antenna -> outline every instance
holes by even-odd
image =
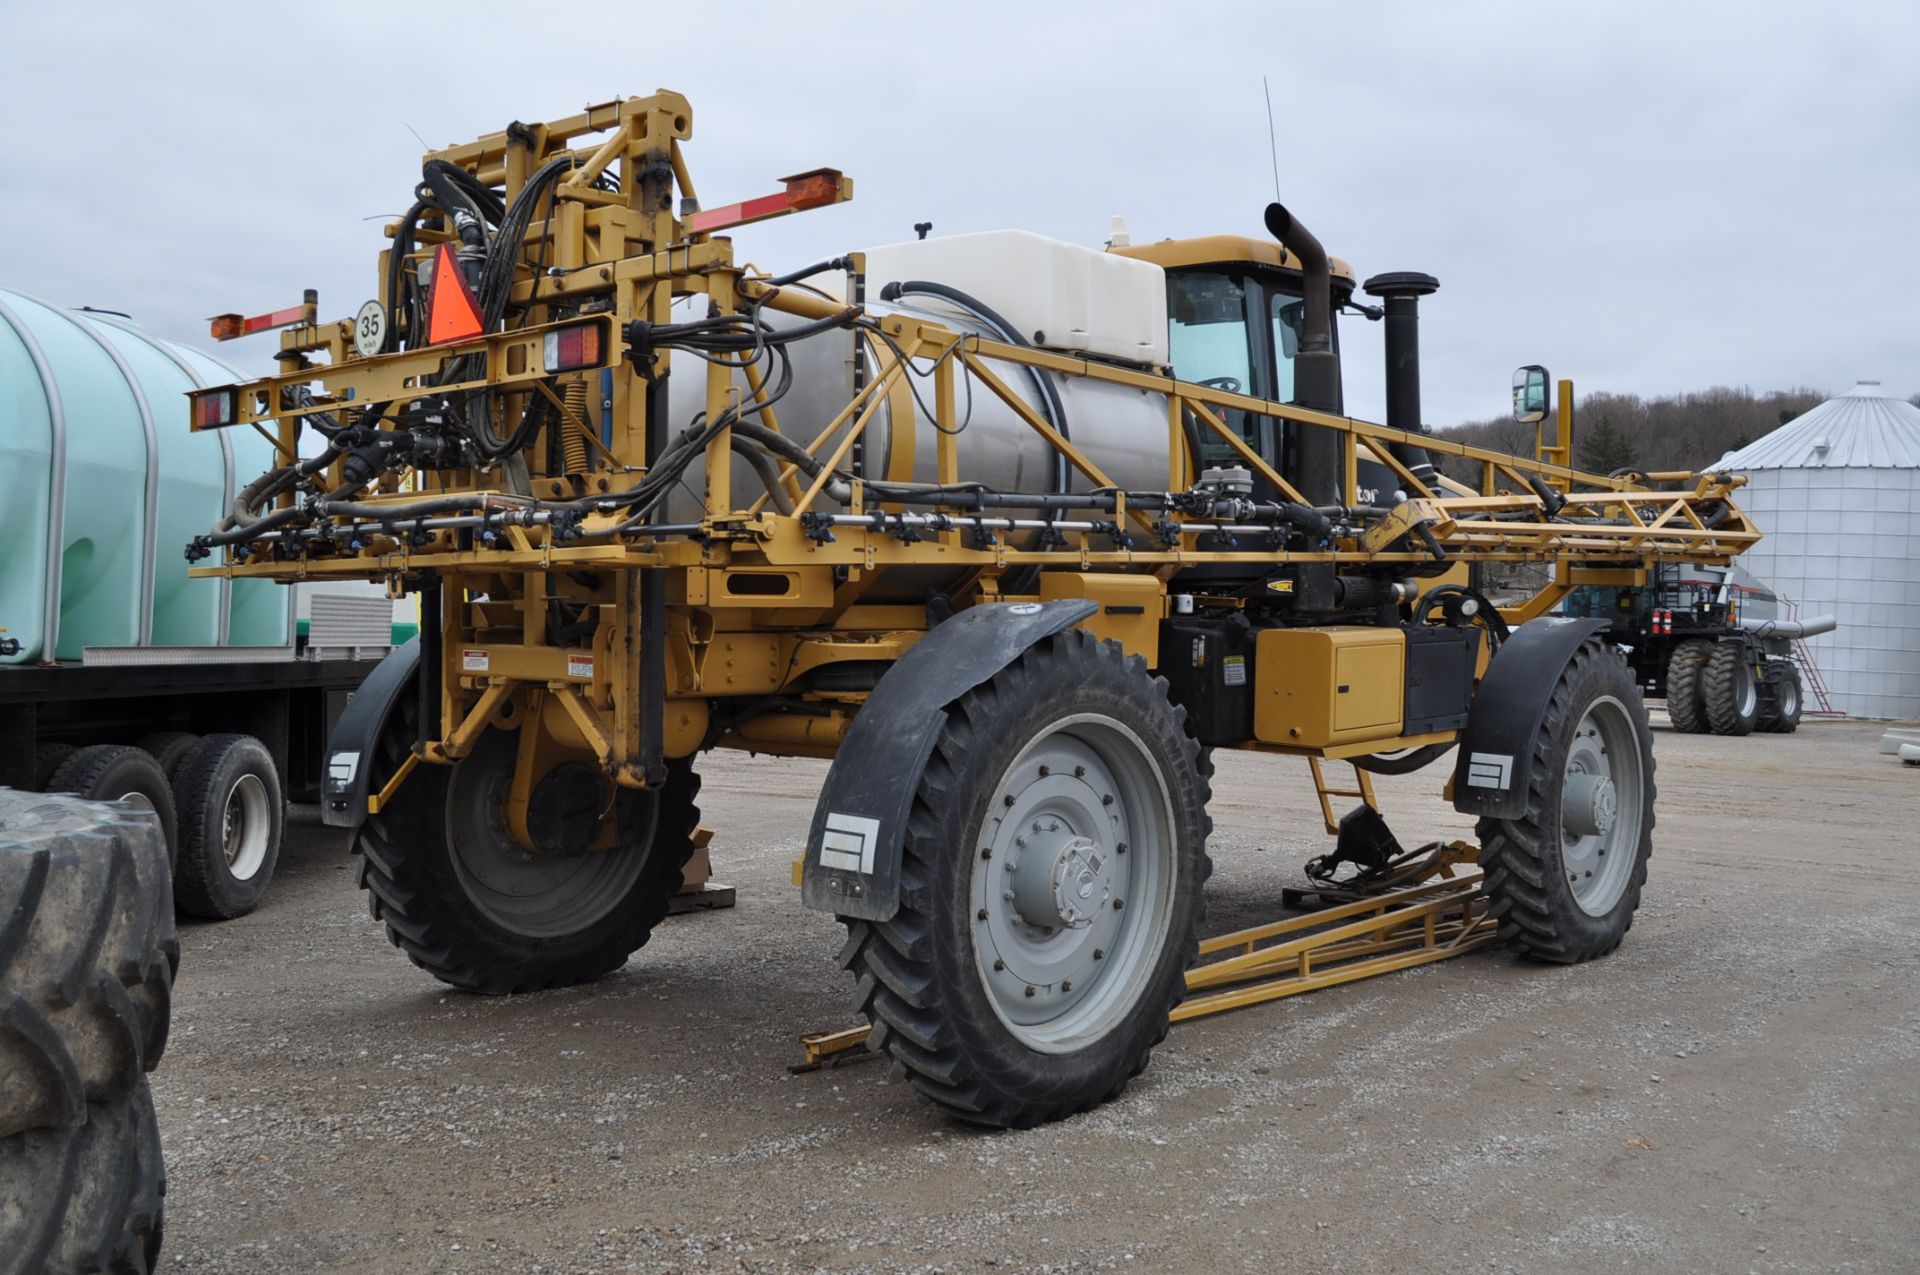
[[[1266,99],[1267,121],[1269,125],[1270,149],[1275,185],[1275,199],[1281,202],[1280,181],[1277,159],[1277,142],[1268,76],[1262,75],[1263,93]]]
[[[416,139],[423,148],[429,151],[433,149],[417,131],[403,120],[403,124],[407,129]],[[1269,113],[1271,113],[1270,102],[1269,104]]]

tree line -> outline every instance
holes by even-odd
[[[1752,389],[1718,386],[1707,390],[1657,397],[1599,392],[1578,397],[1574,415],[1574,464],[1583,470],[1605,474],[1624,468],[1643,470],[1697,470],[1758,439],[1831,397],[1827,392],[1804,387],[1756,394]],[[1535,426],[1501,417],[1467,422],[1443,431],[1448,438],[1471,445],[1531,457],[1535,446]],[[1920,407],[1920,393],[1911,400]]]

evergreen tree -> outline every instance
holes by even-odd
[[[1607,415],[1600,414],[1579,432],[1578,455],[1580,467],[1590,472],[1607,475],[1615,470],[1632,467],[1635,462],[1634,448],[1624,434],[1615,427]]]

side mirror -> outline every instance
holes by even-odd
[[[1547,417],[1551,410],[1551,383],[1547,370],[1540,365],[1527,365],[1516,370],[1513,376],[1512,387],[1513,416],[1516,421],[1523,423],[1538,423]]]

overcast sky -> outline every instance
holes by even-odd
[[[206,315],[276,309],[317,286],[325,317],[345,317],[373,292],[381,222],[408,204],[424,139],[435,147],[665,85],[693,101],[692,175],[708,206],[775,190],[777,175],[830,164],[856,179],[854,202],[736,232],[739,256],[776,269],[907,236],[920,219],[944,233],[1015,227],[1098,246],[1117,212],[1138,240],[1223,232],[1257,234],[1274,186],[1260,76],[1273,84],[1284,201],[1359,273],[1423,269],[1443,282],[1422,308],[1426,418],[1436,425],[1505,412],[1511,368],[1538,361],[1589,390],[1659,394],[1720,384],[1841,390],[1865,376],[1907,395],[1920,385],[1920,4],[1333,4],[763,3],[444,5],[361,4],[5,3],[0,102],[13,139],[0,158],[0,282],[56,301],[124,310],[166,337],[207,345]],[[1377,420],[1382,405],[1377,325],[1347,326],[1349,409]],[[220,351],[249,371],[269,371],[273,337],[252,337]]]

